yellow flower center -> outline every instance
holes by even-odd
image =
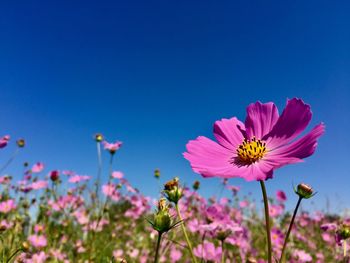
[[[267,151],[266,147],[266,143],[262,141],[255,138],[254,138],[250,140],[244,139],[244,141],[238,147],[236,151],[237,151],[238,158],[241,163],[242,161],[242,164],[251,164],[263,158],[263,157]]]

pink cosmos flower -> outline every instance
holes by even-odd
[[[6,135],[0,138],[0,148],[3,148],[7,146],[9,139],[10,141],[10,136],[8,135]]]
[[[182,257],[182,252],[174,248],[173,248],[170,253],[170,258],[171,262],[175,262],[179,261]]]
[[[40,162],[38,162],[32,166],[32,170],[31,168],[32,173],[40,173],[44,168],[44,164]]]
[[[293,251],[293,255],[300,261],[297,262],[312,262],[313,259],[310,254],[309,254],[302,250],[296,249]]]
[[[121,179],[125,176],[124,175],[122,172],[118,171],[115,171],[113,172],[112,173],[112,177],[117,179]]]
[[[36,248],[42,248],[46,246],[47,245],[47,241],[46,237],[42,235],[38,235],[34,234],[35,235],[30,235],[28,238],[28,240],[31,244],[33,246]]]
[[[42,263],[46,262],[48,256],[45,252],[41,251],[42,252],[38,252],[32,255],[31,259],[30,259],[24,262],[31,263]]]
[[[287,199],[287,197],[284,191],[280,190],[279,189],[276,193],[276,197],[277,201],[282,203],[286,201]]]
[[[206,241],[204,241],[203,245],[201,244],[196,247],[193,251],[195,256],[201,258],[202,258],[205,260],[210,260],[218,263],[221,257],[222,250],[221,247],[216,248],[214,244],[210,242]]]
[[[288,101],[285,108],[280,116],[276,107],[272,102],[263,104],[259,102],[251,104],[247,107],[247,115],[245,123],[240,122],[237,118],[225,119],[215,122],[214,127],[214,135],[218,143],[203,136],[199,136],[196,140],[192,140],[186,146],[188,151],[183,154],[190,163],[193,170],[205,177],[217,177],[226,178],[239,177],[243,178],[247,181],[258,180],[265,180],[273,177],[273,170],[288,164],[301,162],[303,158],[305,158],[313,154],[317,145],[317,140],[324,132],[324,124],[322,123],[316,126],[306,135],[296,140],[293,140],[306,128],[310,121],[312,116],[310,106],[306,104],[300,99],[295,98]]]
[[[274,217],[272,218],[280,216],[283,212],[284,208],[280,205],[270,205],[269,208],[269,213],[270,217]]]
[[[86,181],[90,179],[92,177],[85,175],[74,175],[70,177],[68,181],[71,183],[77,183],[82,181]]]
[[[30,185],[31,189],[36,190],[43,189],[48,187],[48,182],[43,180],[39,180],[39,181],[34,182]]]
[[[12,199],[11,199],[4,201],[0,202],[0,212],[5,213],[7,213],[11,211],[12,210],[16,209],[16,205],[14,200]]]
[[[113,154],[122,146],[122,142],[118,141],[117,141],[113,143],[109,143],[106,141],[101,142],[103,143],[104,149],[108,150],[111,154]]]

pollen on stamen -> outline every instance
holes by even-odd
[[[266,152],[266,143],[259,140],[254,137],[250,140],[244,139],[244,141],[238,147],[236,151],[238,156],[238,160],[243,164],[249,165],[250,164],[254,163],[259,160],[262,159]]]

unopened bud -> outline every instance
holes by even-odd
[[[193,184],[193,188],[194,190],[198,190],[200,186],[200,182],[199,181],[195,181]]]
[[[98,142],[102,142],[104,138],[102,134],[98,133],[96,134],[95,135],[95,141]]]
[[[18,139],[16,142],[17,146],[21,148],[23,148],[25,145],[25,140],[23,139]]]
[[[54,182],[58,180],[59,178],[59,171],[55,170],[54,170],[50,172],[50,179]]]
[[[298,193],[299,197],[307,199],[310,198],[316,194],[313,191],[312,187],[304,183],[302,183],[297,186],[297,189],[294,190],[297,195]]]
[[[166,197],[170,202],[174,202],[176,205],[183,195],[183,191],[181,187],[179,187],[179,180],[176,176],[174,179],[168,182],[164,185],[164,189],[163,191]]]
[[[28,251],[30,247],[29,243],[25,241],[22,243],[22,248],[24,251]]]
[[[343,224],[337,231],[336,234],[339,236],[340,240],[344,240],[350,238],[350,226],[348,225]]]
[[[160,176],[160,170],[158,169],[157,168],[154,172],[154,177],[158,179]]]

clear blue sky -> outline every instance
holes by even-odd
[[[202,177],[192,172],[188,163],[182,156],[187,141],[201,135],[212,137],[212,125],[218,118],[237,116],[244,121],[246,105],[256,101],[275,101],[281,112],[287,98],[300,97],[310,104],[314,113],[311,126],[322,121],[326,123],[326,134],[320,139],[318,151],[304,163],[289,166],[276,171],[274,180],[267,181],[270,194],[283,188],[294,201],[290,184],[304,181],[314,186],[320,192],[314,199],[317,208],[324,207],[326,196],[330,198],[333,211],[345,207],[350,201],[349,182],[350,114],[350,1],[206,1],[162,1],[9,1],[0,3],[0,135],[9,134],[15,138],[24,136],[29,143],[8,171],[19,179],[19,166],[24,161],[43,161],[49,169],[72,169],[82,174],[94,175],[96,171],[96,151],[92,135],[100,131],[110,140],[119,139],[125,143],[117,156],[115,168],[124,172],[133,184],[146,194],[156,196],[157,186],[152,176],[155,168],[160,167],[164,181],[176,175],[189,184]],[[244,193],[253,192],[258,198],[260,191],[258,183],[247,183],[239,178],[230,182],[242,186]],[[210,195],[218,191],[218,179],[203,180],[202,194]],[[0,159],[3,163],[13,150],[13,146],[0,152]]]

